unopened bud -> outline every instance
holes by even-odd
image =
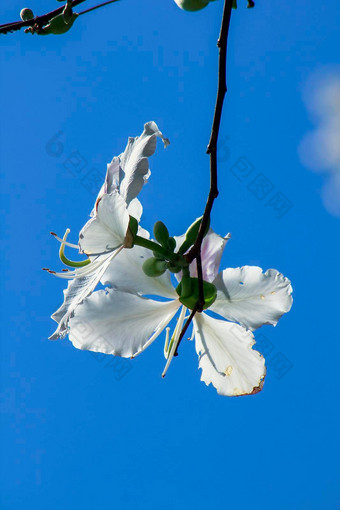
[[[154,234],[155,238],[162,246],[167,247],[168,242],[169,238],[169,234],[168,230],[166,226],[163,222],[159,221],[157,221],[154,225]]]
[[[167,267],[167,263],[154,257],[151,257],[144,262],[142,268],[145,274],[150,277],[155,277],[160,276],[166,271]]]
[[[178,253],[183,254],[195,243],[200,227],[202,219],[202,217],[200,217],[189,227],[185,235],[185,239],[178,251]],[[210,220],[209,220],[205,230],[204,234],[205,236],[208,232],[210,225]]]
[[[197,11],[202,9],[207,6],[210,1],[213,1],[211,0],[175,0],[175,3],[182,9],[188,11]]]
[[[23,8],[20,12],[20,17],[22,21],[26,21],[30,20],[34,18],[34,15],[31,9],[27,8]]]

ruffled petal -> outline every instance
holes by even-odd
[[[106,193],[99,202],[96,216],[90,219],[80,232],[79,237],[79,244],[82,251],[89,255],[94,255],[107,252],[115,249],[123,244],[125,239],[129,223],[129,216],[125,201],[116,191],[108,195]]]
[[[120,155],[120,181],[119,192],[128,204],[137,196],[150,175],[149,164],[147,158],[154,154],[156,147],[157,137],[161,138],[165,147],[169,144],[169,140],[164,137],[155,122],[152,121],[145,124],[143,133],[139,137],[129,138],[127,146],[123,154]]]
[[[109,288],[107,291],[101,290],[94,293],[77,308],[69,323],[70,328],[69,337],[76,348],[126,357],[131,357],[139,353],[159,335],[174,316],[180,305],[179,301],[162,302],[146,299],[136,295],[117,291]]]
[[[104,285],[109,285],[119,290],[138,293],[144,295],[154,295],[177,300],[178,296],[171,282],[170,272],[168,270],[162,275],[158,277],[149,277],[143,272],[142,267],[145,260],[152,257],[152,253],[147,249],[139,246],[135,246],[131,249],[123,250],[112,262],[106,271],[101,280]]]
[[[266,373],[265,361],[261,354],[252,348],[255,342],[253,335],[250,331],[238,325],[213,318],[203,313],[195,315],[194,324],[196,351],[199,356],[199,366],[202,370],[201,379],[206,385],[213,384],[219,394],[227,396],[237,396],[254,394],[261,391]]]
[[[285,277],[275,269],[270,269],[263,273],[261,268],[256,266],[246,266],[239,268],[229,268],[219,273],[213,283],[217,289],[217,297],[215,303],[211,306],[211,310],[221,315],[229,320],[237,322],[242,325],[253,330],[265,324],[270,324],[275,325],[283,314],[289,311],[292,305],[292,288],[289,279]]]

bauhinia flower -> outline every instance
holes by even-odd
[[[143,133],[139,137],[129,138],[125,151],[119,156],[114,158],[108,166],[104,184],[96,200],[91,219],[86,224],[80,232],[78,245],[74,245],[67,242],[68,229],[63,239],[53,234],[61,243],[60,258],[66,265],[76,268],[72,271],[64,270],[59,273],[48,271],[56,276],[70,280],[67,288],[64,292],[64,301],[62,305],[51,317],[58,323],[58,327],[51,339],[61,338],[66,335],[68,322],[74,311],[84,298],[91,294],[112,261],[123,248],[131,248],[133,235],[138,231],[138,223],[142,214],[142,206],[136,197],[150,175],[148,157],[155,153],[157,137],[162,138],[165,148],[170,142],[164,138],[154,121],[145,124]],[[65,246],[74,247],[89,258],[83,262],[73,262],[66,258],[64,251]]]
[[[223,238],[210,230],[203,242],[202,249],[203,278],[206,286],[217,291],[208,303],[209,309],[194,316],[192,338],[195,337],[196,351],[199,357],[199,366],[202,370],[201,378],[207,385],[212,384],[220,395],[236,396],[254,394],[262,389],[266,371],[264,358],[253,347],[255,341],[252,331],[265,324],[275,325],[281,316],[290,310],[292,302],[290,281],[273,268],[263,273],[260,267],[252,266],[226,269],[218,273],[221,257],[229,236]],[[69,337],[75,347],[82,349],[125,357],[134,357],[142,352],[166,329],[164,354],[167,360],[163,373],[164,377],[176,352],[181,331],[185,320],[191,311],[190,298],[183,297],[183,292],[175,289],[172,283],[170,271],[166,270],[158,277],[149,277],[142,271],[142,267],[150,256],[150,250],[136,245],[132,250],[119,254],[102,277],[101,283],[111,285],[104,290],[96,291],[78,306],[69,321]],[[172,334],[167,326],[179,311],[177,323]],[[178,251],[185,241],[183,236],[176,239]],[[195,267],[194,262],[189,268],[191,278],[195,278]],[[152,295],[158,298],[144,297]]]

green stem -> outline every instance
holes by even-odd
[[[172,253],[153,241],[144,238],[140,236],[136,235],[134,238],[134,244],[140,246],[144,247],[152,251],[156,252],[164,257],[164,259],[174,262],[178,260],[177,259],[176,254]]]

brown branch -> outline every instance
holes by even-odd
[[[178,355],[178,348],[189,326],[197,312],[202,312],[204,305],[204,298],[202,268],[201,257],[201,248],[205,232],[209,223],[211,211],[215,200],[218,195],[217,151],[217,145],[221,118],[225,95],[227,91],[226,76],[227,50],[227,44],[233,0],[225,0],[220,32],[219,38],[217,44],[219,52],[218,88],[211,134],[206,153],[210,155],[210,188],[207,201],[196,241],[186,256],[187,261],[190,263],[196,258],[199,293],[199,297],[197,302],[182,330],[180,335],[175,354]]]
[[[37,16],[30,20],[25,21],[21,21],[0,25],[0,34],[4,34],[15,31],[19,30],[23,27],[33,26],[34,24],[38,24],[39,26],[43,26],[49,23],[49,21],[64,10],[65,5],[64,5],[46,14],[41,16]],[[86,0],[73,0],[72,7],[74,7],[81,3],[82,3]]]
[[[196,305],[194,309],[192,311],[183,328],[179,337],[175,353],[174,352],[174,356],[177,356],[178,354],[178,348],[187,330],[195,315],[198,310],[198,306]]]
[[[227,90],[226,77],[227,41],[228,37],[231,13],[233,0],[225,0],[220,33],[217,45],[219,49],[218,89],[210,140],[207,148],[207,152],[210,156],[210,189],[202,220],[196,241],[186,256],[189,264],[195,259],[200,251],[203,239],[210,217],[213,204],[218,195],[217,164],[217,144],[224,99]]]

